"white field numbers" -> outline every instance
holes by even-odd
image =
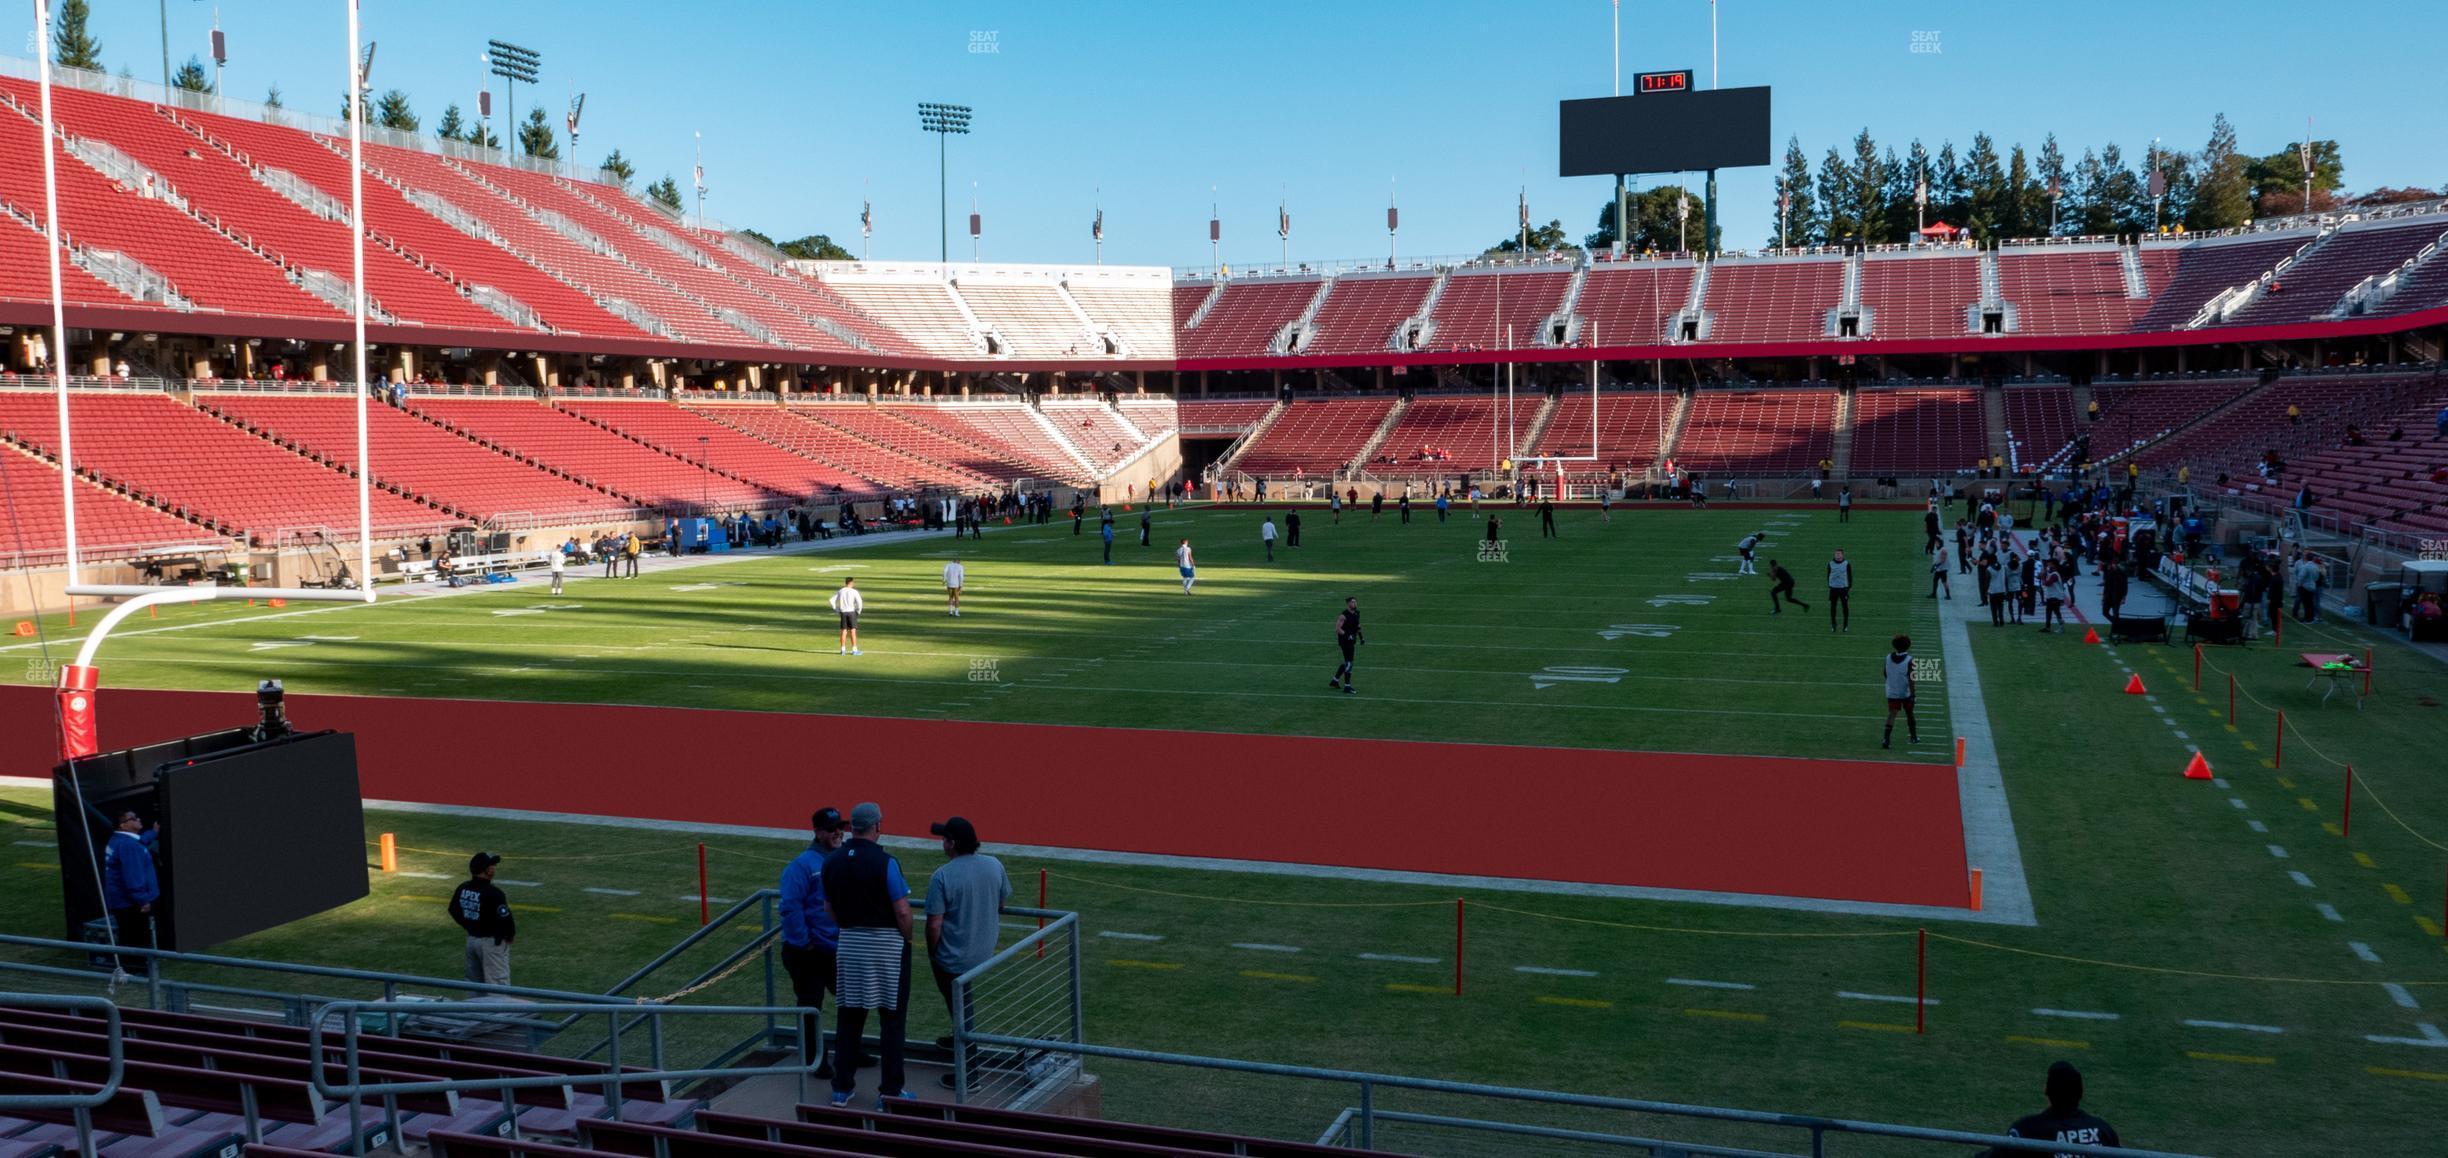
[[[1529,674],[1535,690],[1543,690],[1561,683],[1597,683],[1616,684],[1623,675],[1629,674],[1629,669],[1601,666],[1563,665],[1548,667],[1537,673]]]

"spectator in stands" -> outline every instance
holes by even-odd
[[[825,993],[835,983],[838,928],[824,902],[820,874],[824,860],[843,843],[847,825],[838,809],[827,807],[816,810],[810,819],[813,834],[809,848],[798,854],[782,871],[778,888],[782,946],[780,959],[792,985],[794,1002],[812,1011],[821,1010]],[[801,1017],[800,1038],[803,1056],[821,1055],[820,1014],[811,1012]],[[816,1077],[830,1077],[831,1069],[820,1056]]]
[[[102,890],[117,945],[149,949],[155,945],[151,911],[161,892],[150,841],[146,838],[144,822],[138,813],[131,809],[118,812],[113,831],[104,848]],[[131,957],[119,959],[119,971],[132,974],[146,973],[147,959]]]
[[[2056,1061],[2048,1068],[2044,1091],[2049,1106],[2045,1111],[2018,1119],[2007,1130],[2007,1137],[2111,1147],[2122,1146],[2117,1130],[2104,1120],[2081,1110],[2084,1088],[2082,1074],[2068,1062]],[[2024,1151],[2002,1151],[1993,1149],[1987,1152],[1994,1158],[2004,1158]]]
[[[835,993],[838,1007],[830,1104],[843,1107],[851,1101],[861,1060],[861,1037],[870,1010],[880,1013],[882,1066],[879,1097],[907,1097],[904,1057],[912,924],[909,889],[896,859],[880,845],[882,814],[878,804],[863,801],[851,811],[849,841],[826,858],[818,874],[825,905],[837,925]]]
[[[2302,412],[2299,406],[2291,403],[2287,409],[2286,415],[2290,425],[2299,425],[2302,417]]]
[[[2435,438],[2448,439],[2448,406],[2443,406],[2436,417],[2435,422]]]
[[[469,864],[470,878],[456,889],[447,907],[450,915],[466,934],[464,960],[466,980],[494,986],[510,985],[510,953],[515,934],[515,921],[505,895],[493,881],[501,856],[480,851],[471,856]]]
[[[931,875],[925,901],[925,930],[933,976],[949,1013],[955,1013],[962,1030],[974,1029],[976,1010],[971,997],[955,1012],[951,996],[958,976],[983,964],[994,955],[999,937],[999,916],[1011,897],[1011,884],[999,859],[979,852],[980,842],[972,822],[957,816],[930,826],[930,833],[941,838],[946,862]],[[946,1073],[941,1080],[946,1089],[955,1087],[955,1074]],[[952,1049],[956,1041],[948,1036],[938,1043]],[[973,1052],[970,1064],[973,1071],[977,1063]]]

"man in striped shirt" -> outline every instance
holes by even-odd
[[[837,1018],[830,1104],[845,1107],[852,1100],[861,1053],[861,1038],[870,1009],[880,1012],[882,1068],[878,1099],[911,1096],[905,1087],[904,1053],[913,920],[908,886],[896,859],[879,844],[882,817],[879,805],[869,802],[855,805],[850,818],[851,838],[824,861],[820,874],[825,905],[837,922],[836,981]]]

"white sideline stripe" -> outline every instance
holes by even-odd
[[[2437,1048],[2448,1048],[2448,1034],[2444,1034],[2435,1024],[2427,1022],[2416,1022],[2415,1027],[2423,1035],[2418,1038],[2399,1037],[2379,1035],[2366,1035],[2366,1041],[2382,1044],[2396,1044]]]
[[[1276,944],[1235,942],[1231,944],[1233,948],[1251,951],[1282,953],[1298,953],[1303,951],[1300,947]]]
[[[2038,1016],[2074,1019],[2110,1021],[2121,1020],[2121,1014],[2109,1012],[2052,1009],[2048,1008],[2035,1008],[2030,1011]]]
[[[625,897],[630,897],[640,895],[639,891],[597,887],[587,887],[582,890],[588,893],[601,895]]]
[[[55,842],[26,840],[18,840],[13,842],[16,846],[25,847],[39,847],[50,848],[55,847]]]
[[[2328,920],[2334,922],[2343,922],[2344,918],[2339,913],[2331,904],[2323,902],[2315,905],[2316,910]]]
[[[2274,844],[2266,845],[2267,851],[2275,858],[2282,859],[2286,859],[2290,856],[2284,847]]]
[[[1111,931],[1099,931],[1097,936],[1102,938],[1143,942],[1158,942],[1164,940],[1163,935],[1157,935],[1129,932]]]
[[[2214,786],[2222,790],[2229,789],[2231,786],[2225,778],[2221,777],[2214,777]]]
[[[2381,959],[2369,945],[2360,941],[2349,941],[2348,946],[2353,953],[2361,960],[2368,963],[2380,963]]]
[[[2241,810],[2248,809],[2249,806],[2239,797],[2230,797],[2229,801],[2232,807]]]
[[[2304,873],[2298,870],[2290,870],[2288,874],[2290,878],[2301,887],[2310,888],[2316,887],[2311,879]]]
[[[2198,1019],[2186,1019],[2181,1023],[2189,1027],[2250,1032],[2273,1035],[2281,1034],[2285,1031],[2279,1027],[2254,1024]]]
[[[452,879],[447,875],[440,873],[420,871],[399,870],[394,875],[421,879],[442,880]]]
[[[1665,980],[1666,984],[1680,986],[1714,989],[1747,991],[1756,990],[1756,984],[1670,977]]]
[[[1428,965],[1442,963],[1440,958],[1364,952],[1357,955],[1359,959],[1370,961]]]
[[[683,902],[692,903],[697,903],[701,900],[708,904],[722,904],[726,905],[737,903],[738,899],[712,895],[705,896],[701,898],[699,894],[683,894],[678,899]]]
[[[1875,1002],[1906,1004],[1924,1003],[1924,999],[1914,997],[1863,993],[1851,991],[1837,991],[1836,996],[1840,999]],[[1929,1005],[1941,1004],[1937,999],[1926,999],[1925,1003]]]
[[[1516,972],[1525,974],[1587,978],[1600,976],[1593,971],[1523,965],[1513,967]]]
[[[492,883],[503,886],[520,887],[542,887],[543,882],[523,880],[497,879]]]
[[[2403,1008],[2419,1008],[2419,1004],[2403,985],[2395,982],[2385,982],[2382,987],[2391,997],[2396,1004]]]

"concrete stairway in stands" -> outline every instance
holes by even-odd
[[[1839,392],[1832,451],[1829,457],[1834,465],[1834,475],[1838,478],[1851,477],[1850,459],[1854,440],[1857,390],[1850,389]]]
[[[1580,341],[1583,323],[1575,312],[1588,275],[1588,265],[1577,263],[1570,276],[1565,295],[1556,311],[1541,321],[1539,336],[1542,344],[1562,326],[1562,344],[1570,345]]]
[[[1346,471],[1355,471],[1371,460],[1411,404],[1412,399],[1406,397],[1398,399],[1369,438],[1344,466]]]
[[[1655,457],[1655,462],[1662,463],[1671,461],[1677,452],[1680,440],[1686,431],[1692,407],[1693,395],[1689,391],[1679,392],[1665,431],[1660,440]]]
[[[1279,420],[1286,410],[1286,405],[1279,399],[1270,410],[1234,441],[1218,459],[1214,467],[1220,473],[1237,469],[1238,460]],[[1211,294],[1209,302],[1215,300]]]
[[[1071,438],[1059,426],[1048,419],[1039,406],[1031,404],[1023,408],[1044,433],[1073,460],[1080,465],[1086,477],[1093,479],[1102,477],[1097,467]]]
[[[1542,441],[1546,430],[1558,409],[1554,395],[1544,395],[1541,399],[1538,407],[1531,419],[1526,431],[1519,436],[1516,445],[1525,450],[1538,447]]]
[[[1993,457],[2003,457],[2009,452],[2010,442],[2003,386],[1985,384],[1981,389],[1983,410],[1988,442],[1987,454]]]

